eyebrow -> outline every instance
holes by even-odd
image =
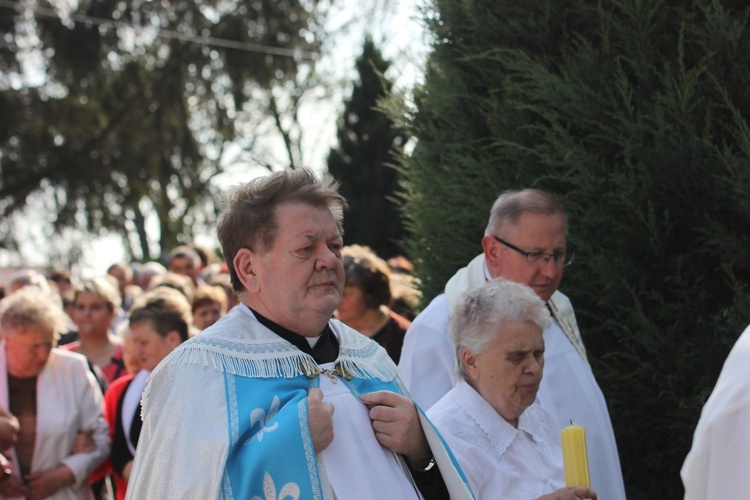
[[[505,354],[508,357],[524,356],[532,352],[534,352],[534,350],[519,350],[515,351],[511,351]]]
[[[562,253],[566,252],[567,247],[563,246],[564,247],[555,247],[551,252],[547,252],[546,248],[536,247],[532,247],[532,249],[527,251],[530,253],[538,252],[549,253],[555,253],[557,252]]]

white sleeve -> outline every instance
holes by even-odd
[[[144,403],[143,410],[144,422],[137,447],[127,493],[127,499],[160,498],[197,498],[206,499],[221,498],[221,486],[229,445],[229,437],[224,379],[223,374],[211,368],[197,365],[166,364],[159,367],[151,374],[147,388],[148,398]]]
[[[685,500],[723,498],[746,498],[750,488],[750,475],[747,470],[750,459],[750,327],[748,327],[738,340],[729,355],[711,395],[704,406],[695,432],[692,447],[680,472],[685,488]]]
[[[686,491],[685,499],[737,498],[750,492],[750,475],[747,468],[750,461],[750,406],[737,406],[724,412],[702,428],[681,472]]]
[[[448,327],[447,304],[444,311],[438,310],[434,307],[442,304],[433,303],[416,318],[406,333],[398,369],[399,376],[410,393],[423,410],[427,410],[455,385],[455,376],[456,366],[454,350]],[[442,297],[444,303],[444,296],[439,296],[436,301]]]
[[[77,405],[79,413],[79,430],[84,431],[93,430],[92,438],[97,448],[92,452],[69,455],[63,459],[63,464],[71,470],[75,477],[77,488],[87,484],[89,474],[109,456],[110,443],[107,423],[103,417],[103,406],[101,390],[95,378],[83,360],[79,363],[71,363],[72,379],[76,381],[77,389]]]

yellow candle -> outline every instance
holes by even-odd
[[[590,487],[590,482],[585,433],[584,427],[572,424],[562,429],[561,434],[564,467],[566,483],[566,487]]]

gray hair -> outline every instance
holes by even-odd
[[[145,263],[141,264],[137,267],[136,274],[138,278],[142,278],[148,276],[160,276],[166,274],[168,271],[164,266],[157,262],[150,261]]]
[[[565,224],[565,231],[567,235],[567,216],[561,203],[545,192],[535,189],[526,189],[522,190],[511,190],[503,192],[494,203],[490,211],[490,216],[485,235],[496,235],[503,227],[516,225],[521,215],[525,212],[529,212],[547,215],[554,215],[558,214],[562,216]]]
[[[67,318],[62,309],[60,297],[53,292],[41,290],[36,287],[25,287],[0,300],[0,327],[5,337],[8,329],[24,330],[30,328],[39,328],[45,331],[52,331],[55,339],[59,334],[67,329]]]
[[[545,329],[550,325],[549,312],[544,303],[530,287],[502,278],[496,278],[462,295],[451,314],[450,329],[458,364],[456,376],[468,380],[468,373],[462,361],[462,353],[464,349],[476,354],[483,352],[486,347],[508,323],[530,321]]]

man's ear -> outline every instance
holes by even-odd
[[[251,293],[258,293],[260,290],[260,284],[256,272],[256,264],[259,256],[251,250],[247,248],[240,248],[233,259],[233,265],[236,273],[239,279],[247,291]]]
[[[485,235],[482,239],[482,244],[486,263],[490,272],[493,277],[497,275],[491,271],[499,268],[500,262],[500,256],[501,246],[493,236]]]
[[[479,376],[479,370],[477,364],[477,356],[473,353],[468,350],[469,349],[464,348],[461,353],[462,362],[468,374],[472,381],[476,381]]]

